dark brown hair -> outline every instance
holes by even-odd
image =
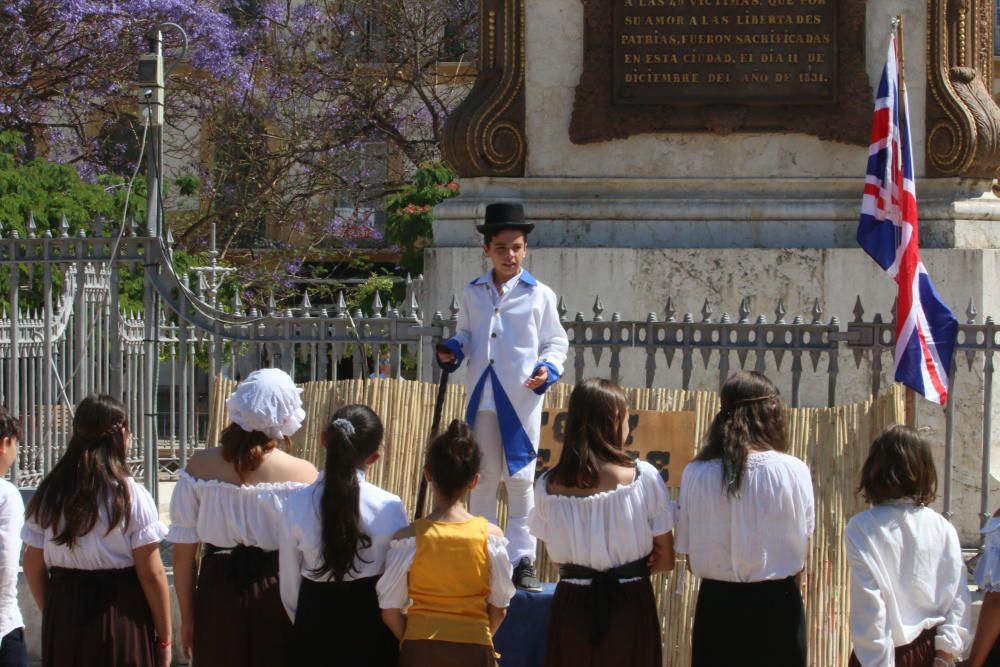
[[[563,446],[558,462],[548,475],[550,480],[561,486],[586,489],[596,487],[599,482],[599,464],[605,462],[633,468],[635,464],[624,450],[622,424],[628,413],[627,399],[619,386],[611,380],[591,377],[575,387],[570,397]]]
[[[515,226],[509,226],[507,227],[495,228],[483,233],[483,245],[488,247],[496,235],[504,231],[511,230],[517,231],[521,233],[525,244],[527,244],[528,236],[528,232],[523,229],[523,228]]]
[[[2,406],[0,406],[0,438],[12,437],[17,440],[21,440],[21,429],[19,421],[13,416]]]
[[[705,445],[699,452],[695,459],[702,461],[721,459],[723,486],[729,497],[740,497],[742,479],[748,454],[752,450],[773,450],[785,452],[788,448],[784,416],[784,406],[777,388],[765,375],[752,371],[739,371],[728,378],[720,392],[721,408],[711,424]]]
[[[26,515],[36,521],[42,529],[53,528],[55,544],[73,547],[76,541],[94,528],[102,505],[106,509],[108,520],[107,534],[123,523],[127,529],[130,520],[131,502],[128,481],[130,474],[126,461],[126,443],[123,431],[128,429],[126,408],[119,400],[107,395],[92,394],[81,401],[75,410],[72,435],[63,456],[41,483],[28,505]]]
[[[877,438],[871,445],[868,456],[862,468],[860,484],[858,490],[869,503],[876,504],[909,497],[922,504],[932,503],[936,496],[937,476],[929,442],[910,426],[895,425]]]
[[[382,422],[374,412],[364,405],[353,404],[342,407],[332,415],[326,430],[326,467],[320,509],[322,532],[322,560],[312,574],[319,577],[330,574],[335,581],[341,581],[348,573],[356,571],[355,560],[361,549],[370,547],[372,543],[370,536],[362,532],[360,522],[360,485],[357,474],[358,469],[369,456],[377,451],[383,439],[384,431]]]
[[[262,464],[265,454],[276,447],[277,441],[261,431],[247,431],[235,423],[230,423],[223,431],[220,437],[222,459],[231,463],[242,481],[246,474],[255,470]]]
[[[435,489],[447,500],[454,501],[460,497],[479,472],[481,460],[481,452],[470,427],[463,421],[457,419],[452,421],[446,432],[436,437],[428,447],[425,465]]]

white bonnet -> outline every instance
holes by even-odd
[[[258,369],[249,374],[238,386],[231,396],[227,399],[226,404],[231,420],[245,431],[258,431],[276,439],[294,434],[302,425],[306,415],[300,396],[303,390],[296,387],[290,376],[282,370],[274,368]]]

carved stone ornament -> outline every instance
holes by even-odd
[[[957,176],[993,179],[1000,165],[1000,110],[990,94],[992,83],[994,6],[993,0],[928,0],[928,51],[927,134],[927,169],[930,176]]]
[[[584,7],[584,64],[576,93],[569,133],[572,142],[582,144],[612,140],[648,132],[710,132],[721,135],[737,132],[803,132],[825,139],[867,146],[870,134],[873,94],[866,70],[865,45],[866,0],[838,0],[835,9],[834,47],[836,54],[835,99],[822,103],[789,103],[797,100],[743,103],[745,87],[721,84],[732,93],[721,102],[616,104],[614,98],[615,76],[614,67],[615,3],[625,0],[582,0]],[[737,36],[742,29],[729,22],[731,33]],[[636,0],[633,6],[663,3]]]
[[[464,101],[448,116],[443,133],[442,151],[447,162],[463,177],[499,176],[516,177],[524,175],[526,154],[525,109],[524,0],[480,0],[480,42],[478,74],[474,86]]]

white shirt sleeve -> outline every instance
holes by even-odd
[[[199,542],[197,531],[197,523],[199,508],[199,501],[194,484],[191,477],[185,473],[181,473],[171,497],[170,510],[171,525],[166,539],[173,543],[185,543],[190,544]]]
[[[21,548],[21,534],[24,521],[24,506],[19,492],[15,489],[7,489],[0,499],[0,609],[6,610],[17,607],[17,583],[19,559]]]
[[[164,524],[160,521],[158,509],[149,491],[130,478],[131,506],[131,513],[130,520],[126,535],[130,548],[134,550],[147,545],[157,543],[163,540],[167,534],[167,530]]]
[[[980,589],[987,592],[1000,592],[1000,517],[992,517],[982,529],[985,541],[984,550],[978,562],[974,575],[975,580]]]
[[[279,531],[279,587],[282,603],[290,619],[294,624],[299,593],[301,586],[303,556],[293,535],[293,523],[287,505]]]
[[[667,534],[673,530],[675,522],[674,504],[670,497],[665,483],[656,468],[650,464],[641,463],[642,468],[641,477],[648,503],[648,517],[653,536],[657,536]]]
[[[416,537],[409,537],[399,540],[391,540],[386,559],[386,569],[377,584],[376,589],[379,599],[380,609],[404,609],[409,599],[408,574],[414,558],[416,549]]]
[[[952,582],[954,597],[945,614],[945,620],[938,626],[935,641],[935,648],[960,657],[971,643],[971,615],[970,611],[971,601],[966,578],[966,571],[957,534],[953,526],[949,526],[946,550],[942,556],[942,567],[949,567],[954,574]]]
[[[674,548],[676,553],[688,553],[688,527],[689,521],[686,509],[687,504],[685,478],[693,469],[690,463],[682,473],[682,478],[680,491],[675,511]]]
[[[877,582],[867,562],[863,547],[863,536],[855,534],[858,530],[852,530],[853,524],[849,523],[845,532],[847,555],[851,573],[850,579],[851,595],[850,626],[855,655],[863,667],[894,667],[894,647],[887,624],[885,603]]]
[[[508,541],[504,537],[489,535],[487,544],[488,550],[490,573],[490,593],[487,598],[488,605],[499,608],[507,608],[516,591],[512,580],[513,568],[508,555],[507,547]]]
[[[559,318],[556,294],[550,289],[546,288],[539,328],[539,339],[540,343],[539,362],[544,361],[554,365],[561,376],[564,372],[564,367],[569,345],[565,329]]]
[[[45,531],[32,519],[26,519],[21,531],[21,539],[25,545],[40,549],[44,549],[45,543]]]
[[[529,512],[527,519],[527,526],[530,533],[537,539],[544,541],[546,538],[546,533],[547,523],[545,513],[544,486],[546,483],[546,475],[543,474],[535,483],[534,488],[534,501],[532,509]]]

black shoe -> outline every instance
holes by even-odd
[[[513,573],[513,581],[516,587],[531,592],[542,592],[542,587],[536,575],[535,568],[528,558],[524,556],[516,566]]]

